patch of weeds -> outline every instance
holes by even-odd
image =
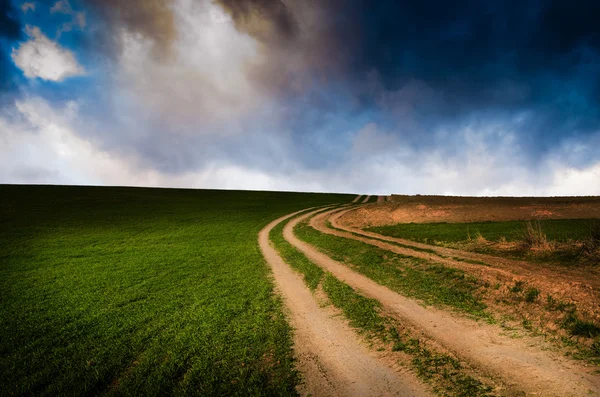
[[[522,281],[517,281],[514,286],[510,288],[510,292],[517,294],[523,292],[525,283]]]
[[[574,312],[576,311],[576,307],[574,303],[568,303],[554,299],[549,293],[547,296],[547,300],[546,309],[552,311],[570,312]]]
[[[540,221],[539,220],[534,222],[528,221],[526,222],[524,231],[522,233],[522,239],[520,243],[520,247],[523,251],[527,251],[532,249],[545,250],[551,250],[552,246],[542,228]]]
[[[384,319],[377,313],[381,305],[377,300],[364,297],[356,292],[349,286],[339,280],[329,273],[327,273],[323,281],[323,289],[333,304],[342,310],[344,314],[350,321],[350,325],[361,330],[381,333],[385,330]]]
[[[600,335],[600,327],[593,322],[584,320],[576,319],[571,326],[571,334],[574,336],[580,336],[590,338],[594,338]]]
[[[492,388],[484,384],[480,381],[465,373],[464,369],[458,360],[448,354],[436,352],[429,349],[422,344],[419,339],[410,337],[402,338],[393,327],[390,332],[394,341],[393,351],[402,351],[413,356],[411,361],[412,365],[419,376],[427,380],[435,379],[443,384],[443,395],[450,395],[464,397],[470,396],[487,397],[491,396]]]
[[[532,323],[529,319],[525,318],[522,320],[522,324],[524,328],[530,331],[533,329]]]
[[[536,288],[535,288],[531,287],[533,288],[528,288],[528,289],[525,294],[525,298],[526,302],[532,303],[536,301],[540,294],[540,291]]]
[[[596,338],[592,344],[591,346],[591,350],[594,355],[598,357],[600,357],[600,338]]]
[[[600,264],[600,222],[596,222],[591,228],[590,235],[584,240],[578,255],[580,261],[586,263],[593,265],[596,265]]]

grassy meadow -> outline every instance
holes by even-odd
[[[298,378],[293,366],[290,329],[282,314],[280,302],[274,294],[269,270],[257,246],[257,232],[270,221],[289,212],[312,206],[352,201],[351,195],[164,189],[1,185],[0,191],[0,390],[5,395],[294,395]]]
[[[600,265],[600,219],[547,219],[546,220],[462,223],[409,223],[367,228],[367,230],[389,236],[437,245],[447,246],[508,257],[523,258],[535,261],[540,260],[565,265],[583,264]]]
[[[376,227],[372,227],[367,230],[390,236],[428,243],[443,242],[463,242],[481,236],[487,240],[496,242],[504,239],[509,242],[521,240],[526,232],[527,221],[506,221],[504,222],[445,223],[416,223],[400,224]],[[600,220],[590,219],[551,219],[538,221],[548,240],[560,242],[567,242],[571,240],[583,240],[589,236],[593,228]]]

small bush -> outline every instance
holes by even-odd
[[[525,295],[525,299],[526,301],[531,303],[536,301],[540,293],[540,291],[536,288],[529,288],[526,293]]]

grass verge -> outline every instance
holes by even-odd
[[[428,304],[441,305],[452,308],[476,317],[489,319],[490,315],[485,311],[486,306],[478,296],[478,290],[485,286],[475,278],[458,269],[451,268],[425,260],[389,252],[362,242],[322,233],[309,226],[307,221],[296,225],[295,232],[299,238],[316,247],[337,261],[350,265],[353,269],[377,282],[390,288],[406,296],[417,298]]]
[[[550,261],[554,263],[570,265],[577,264],[596,265],[600,264],[600,222],[596,219],[562,219],[556,220],[491,222],[468,223],[448,223],[400,224],[367,228],[366,230],[393,237],[401,238],[435,245],[444,246],[503,256],[536,261]]]

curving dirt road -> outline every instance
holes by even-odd
[[[311,260],[366,296],[379,300],[388,313],[402,321],[407,321],[422,331],[427,335],[492,378],[499,377],[512,394],[521,390],[531,395],[556,396],[578,396],[600,394],[600,380],[580,364],[567,359],[557,353],[539,349],[540,340],[529,337],[514,339],[502,334],[498,327],[459,317],[435,308],[424,308],[415,301],[404,297],[391,290],[352,270],[347,266],[335,261],[293,235],[293,226],[319,211],[312,211],[293,220],[284,229],[284,238],[295,246]],[[327,211],[321,215],[321,219],[331,212]]]
[[[383,235],[348,226],[341,222],[340,218],[353,209],[335,209],[314,218],[312,225],[323,232],[357,240],[397,253],[431,260],[464,270],[481,277],[493,274],[500,280],[518,280],[527,281],[529,285],[534,285],[543,292],[550,293],[556,297],[573,301],[582,309],[593,312],[600,306],[600,277],[589,277],[592,270],[586,269],[584,273],[579,269],[561,268],[541,266],[523,261],[443,247],[436,246]],[[448,257],[482,262],[491,266],[485,266],[452,259]],[[385,241],[419,249],[427,249],[436,253],[420,251],[387,243]],[[325,227],[325,217],[329,221],[336,230]]]
[[[283,260],[269,242],[269,231],[279,223],[301,212],[300,211],[274,220],[259,233],[259,246],[267,262],[271,266],[277,288],[282,297],[288,312],[291,324],[294,329],[294,348],[298,359],[297,366],[304,378],[304,382],[299,391],[301,395],[324,396],[428,396],[432,394],[411,374],[406,372],[398,373],[378,360],[368,348],[359,341],[354,331],[340,318],[332,307],[320,307],[315,298],[306,286],[300,275],[292,270]]]

